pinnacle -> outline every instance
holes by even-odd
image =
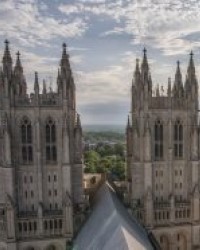
[[[6,39],[4,42],[7,47],[9,45],[9,41]]]
[[[16,54],[18,59],[20,58],[20,53],[19,50]]]

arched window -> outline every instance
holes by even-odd
[[[154,150],[155,148],[155,160],[161,160],[163,157],[163,125],[160,120],[157,120],[155,124],[154,131],[155,146]]]
[[[22,160],[23,164],[31,164],[33,161],[33,154],[32,137],[32,128],[30,120],[28,118],[24,118],[21,124],[21,146]]]
[[[183,126],[180,121],[181,120],[177,120],[174,126],[174,156],[177,160],[178,159],[183,157]]]
[[[57,155],[56,138],[56,126],[54,121],[51,118],[47,121],[45,129],[46,131],[46,161],[49,162],[56,162],[57,160]]]

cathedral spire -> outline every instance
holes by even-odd
[[[81,123],[80,116],[81,115],[77,114],[77,127],[81,127]]]
[[[190,55],[189,66],[188,64],[187,74],[189,78],[195,78],[195,67],[193,57],[194,55],[192,51],[191,51]]]
[[[20,53],[19,50],[16,54],[17,57],[16,58],[15,71],[14,69],[15,73],[17,73],[15,72],[23,73],[23,70],[20,58]]]
[[[43,78],[43,87],[42,94],[45,95],[46,95],[47,92],[46,87],[46,82]]]
[[[140,76],[141,76],[139,64],[139,60],[137,57],[136,61],[136,65],[134,74],[134,78],[133,85],[138,85],[140,82]]]
[[[5,40],[5,48],[2,62],[3,64],[3,70],[4,74],[8,76],[9,77],[11,77],[12,69],[12,60],[9,47],[9,41],[7,40]]]
[[[169,76],[168,81],[168,87],[167,92],[169,98],[171,95],[171,78]]]
[[[9,41],[6,39],[4,43],[5,43],[5,48],[3,58],[3,62],[12,62],[12,60],[9,47]]]
[[[174,87],[173,90],[174,96],[182,97],[184,93],[183,93],[184,91],[182,79],[182,76],[180,66],[180,61],[177,61],[177,67],[175,77]]]
[[[130,118],[128,114],[127,125],[127,129],[131,128],[130,127]]]
[[[180,61],[177,61],[177,67],[176,72],[175,79],[178,83],[178,81],[182,81],[182,77],[180,67]]]
[[[185,90],[186,96],[189,96],[191,93],[194,98],[195,96],[198,101],[198,84],[195,71],[195,66],[193,57],[194,55],[192,51],[191,50],[190,57],[190,58],[187,71],[187,75],[185,85]]]
[[[143,50],[143,59],[141,67],[141,70],[144,76],[146,75],[147,77],[148,75],[149,68],[147,56],[147,51],[145,47]]]
[[[140,74],[139,61],[138,57],[136,60],[136,65],[135,74]]]
[[[35,72],[35,76],[34,89],[36,95],[39,95],[39,83],[38,76],[38,72]]]
[[[19,50],[16,54],[17,56],[16,62],[16,66],[17,66],[21,67],[20,54]]]
[[[66,70],[70,70],[69,53],[68,55],[67,51],[67,47],[66,43],[63,43],[63,49],[61,61],[60,66],[61,66],[61,70],[65,69]]]
[[[26,95],[27,89],[26,82],[25,78],[23,74],[23,69],[20,58],[20,53],[19,50],[16,54],[16,63],[14,69],[14,78],[15,80],[13,82],[15,86],[16,92],[16,94],[21,95]]]

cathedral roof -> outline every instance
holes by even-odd
[[[95,249],[110,250],[126,250],[133,249],[142,250],[149,249],[147,250],[155,249],[149,238],[147,231],[135,220],[130,216],[126,209],[123,205],[118,199],[114,190],[109,183],[105,182],[98,191],[95,197],[94,204],[92,212],[90,216],[76,238],[74,244],[74,250],[91,250]]]

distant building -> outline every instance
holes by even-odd
[[[171,80],[169,79],[166,96],[158,86],[154,95],[153,93],[151,75],[145,49],[143,60],[140,67],[138,58],[137,60],[132,87],[132,98],[131,113],[128,121],[127,130],[127,179],[129,190],[129,199],[134,213],[140,222],[153,232],[160,244],[162,250],[173,249],[185,250],[196,249],[200,249],[200,195],[199,191],[200,177],[199,158],[200,160],[200,144],[198,114],[198,86],[193,57],[193,53],[191,53],[185,83],[183,81],[179,62],[178,61],[173,87],[171,84]]]
[[[35,72],[34,94],[27,95],[27,86],[19,54],[18,52],[15,66],[13,67],[8,41],[6,41],[2,68],[0,72],[0,249],[6,249],[10,250],[21,249],[34,250],[38,249],[45,250],[65,250],[66,246],[73,236],[77,209],[80,210],[83,202],[83,186],[82,143],[82,131],[80,119],[76,112],[75,90],[75,86],[69,60],[69,56],[66,50],[66,45],[63,43],[63,50],[57,80],[57,92],[47,91],[46,86],[44,81],[42,90],[40,90],[38,76]]]

